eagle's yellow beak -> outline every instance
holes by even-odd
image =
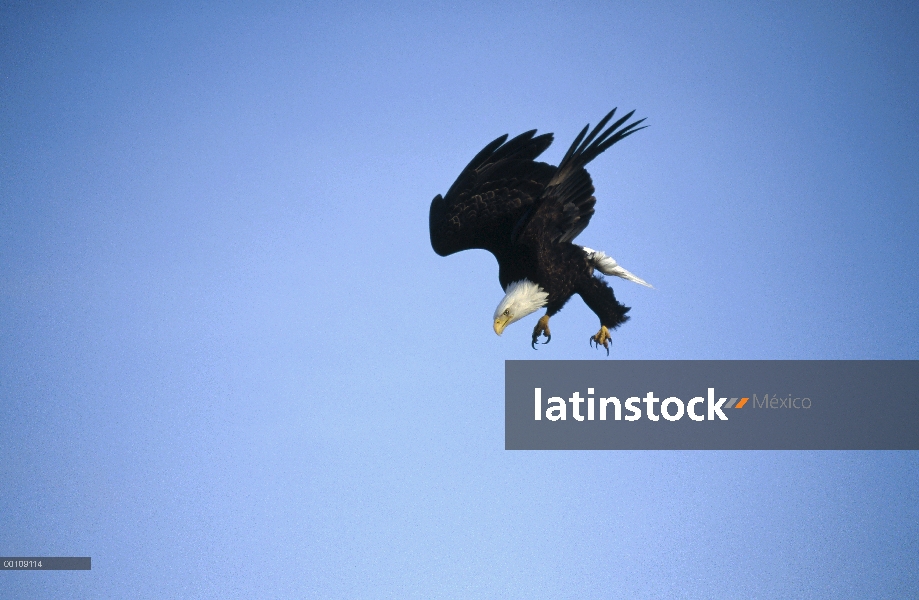
[[[509,318],[503,315],[494,320],[494,325],[493,325],[495,333],[500,336],[505,328],[508,324]]]

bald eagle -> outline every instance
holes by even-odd
[[[446,256],[466,249],[486,249],[495,256],[499,265],[499,281],[505,293],[494,314],[493,329],[499,335],[510,324],[544,307],[546,311],[533,329],[532,344],[534,350],[541,334],[550,342],[549,318],[558,312],[574,294],[578,294],[600,320],[600,330],[590,338],[590,343],[603,346],[609,354],[610,331],[625,322],[630,309],[617,301],[611,287],[593,271],[619,277],[650,287],[648,283],[623,268],[604,253],[572,243],[588,224],[595,207],[594,187],[585,166],[613,144],[642,129],[643,119],[625,125],[635,112],[628,113],[603,130],[615,114],[615,108],[588,133],[589,125],[581,131],[557,167],[535,160],[554,141],[551,133],[536,136],[534,129],[507,141],[506,133],[487,145],[468,164],[444,196],[437,195],[431,203],[429,217],[431,244],[437,255]]]

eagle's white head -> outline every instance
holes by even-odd
[[[548,293],[531,281],[525,279],[510,284],[506,289],[506,294],[496,309],[494,316],[494,330],[500,336],[508,325],[536,311],[547,304]]]

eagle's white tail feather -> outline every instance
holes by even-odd
[[[582,247],[587,256],[588,262],[595,268],[606,275],[615,276],[631,281],[653,289],[653,286],[622,267],[611,257],[600,251],[596,251],[586,247]]]

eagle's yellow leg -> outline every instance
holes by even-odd
[[[552,339],[548,325],[549,321],[549,315],[547,314],[539,319],[534,329],[532,339],[532,346],[534,349],[538,339],[541,334],[545,334],[546,338],[545,345]]]
[[[599,332],[590,338],[591,344],[596,343],[598,348],[601,344],[606,350],[609,356],[609,343],[611,339],[608,328],[605,326],[601,325]]]

